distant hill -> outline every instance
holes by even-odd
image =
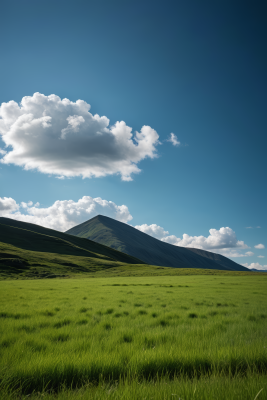
[[[192,248],[184,248],[166,243],[152,237],[126,224],[105,216],[99,215],[91,219],[70,229],[66,233],[91,240],[122,252],[137,258],[148,264],[176,268],[194,268],[215,269],[233,271],[249,271],[248,269],[221,255],[203,250]]]
[[[5,218],[0,218],[0,275],[3,276],[16,275],[16,274],[27,277],[43,277],[59,275],[63,274],[98,271],[102,269],[111,268],[127,265],[139,265],[144,263],[132,256],[120,252],[107,246],[99,244],[93,241],[73,236],[36,225]]]
[[[260,270],[253,268],[251,269],[250,270],[250,271],[263,273],[267,273],[267,270]]]

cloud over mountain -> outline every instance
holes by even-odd
[[[1,198],[0,196],[0,216],[1,216],[7,213],[11,213],[18,210],[19,208],[19,206],[14,199],[5,197]]]
[[[170,233],[167,231],[163,231],[165,230],[161,227],[155,224],[147,225],[148,224],[144,224],[142,225],[136,225],[135,228],[149,235],[161,240],[162,239],[168,235]]]
[[[83,100],[71,101],[67,99],[62,100],[56,95],[46,96],[36,92],[33,96],[23,97],[20,105],[14,101],[3,103],[0,108],[0,133],[6,146],[5,151],[1,150],[2,157],[1,162],[7,164],[13,164],[23,167],[27,170],[35,169],[43,173],[56,175],[60,177],[67,177],[82,176],[83,178],[98,177],[115,174],[120,174],[122,179],[127,181],[132,180],[132,174],[141,172],[137,165],[144,158],[153,158],[157,156],[156,147],[159,142],[159,137],[156,131],[149,126],[143,126],[139,132],[132,133],[132,129],[122,121],[118,122],[113,126],[109,126],[109,119],[105,116],[94,115],[89,112],[91,106]]]
[[[208,237],[202,236],[191,236],[187,234],[183,234],[183,239],[179,238],[174,235],[169,235],[169,232],[164,230],[163,228],[155,224],[149,225],[143,224],[135,227],[143,232],[155,237],[165,242],[178,246],[196,248],[213,251],[219,253],[228,257],[248,257],[253,255],[255,253],[249,252],[244,253],[246,254],[241,254],[238,250],[243,249],[247,249],[249,248],[243,241],[237,240],[236,234],[231,228],[227,227],[223,227],[218,230],[214,229],[209,230],[210,235]]]
[[[88,196],[84,196],[76,202],[72,200],[58,200],[51,206],[42,208],[38,202],[34,206],[32,201],[17,203],[13,198],[0,198],[0,216],[16,219],[21,221],[34,223],[46,227],[61,231],[65,231],[81,223],[94,217],[99,214],[110,217],[124,223],[128,223],[133,218],[126,205],[116,205],[114,202]],[[170,234],[161,227],[155,224],[148,225],[144,224],[142,225],[136,225],[135,228],[162,241],[176,246],[196,248],[211,251],[229,257],[249,257],[255,254],[250,251],[242,252],[242,250],[250,248],[242,241],[238,240],[234,231],[228,227],[223,227],[218,230],[214,229],[209,230],[209,236],[191,236],[184,233],[182,239]]]
[[[72,200],[56,201],[52,206],[45,208],[39,208],[38,205],[32,206],[32,202],[18,204],[12,199],[0,198],[0,215],[5,217],[36,224],[49,228],[61,231],[65,231],[76,225],[81,223],[100,214],[113,218],[125,223],[131,220],[132,218],[127,206],[123,205],[118,206],[114,202],[88,196],[84,196],[76,202]],[[23,212],[19,211],[20,207]]]
[[[245,264],[240,264],[242,265],[246,267],[246,268],[253,269],[263,270],[267,270],[267,265],[261,265],[258,263],[253,263],[249,264],[247,263],[243,263]]]

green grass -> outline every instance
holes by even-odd
[[[35,393],[31,395],[24,395],[19,391],[11,393],[7,391],[0,392],[0,398],[6,400],[25,400],[30,398],[32,400],[79,400],[124,399],[135,400],[146,399],[163,400],[167,399],[194,400],[209,400],[213,399],[220,400],[261,400],[266,399],[267,386],[266,377],[262,375],[249,374],[248,376],[237,376],[233,377],[219,376],[211,376],[208,378],[195,378],[191,379],[185,378],[180,378],[168,379],[167,377],[159,378],[150,381],[134,379],[131,380],[123,379],[113,382],[100,382],[96,386],[88,383],[81,388],[75,389],[69,389],[63,386],[59,393],[53,393],[49,392]]]
[[[114,398],[137,399],[141,398],[222,399],[254,399],[258,392],[263,388],[257,399],[266,398],[267,346],[267,277],[256,275],[247,276],[221,275],[189,275],[185,276],[123,277],[80,279],[7,280],[0,282],[0,389],[4,398],[19,398],[34,393],[30,398],[97,398]]]

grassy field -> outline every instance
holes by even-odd
[[[29,398],[66,399],[100,399],[104,398],[125,399],[243,399],[266,399],[267,393],[267,276],[225,275],[220,271],[221,275],[209,275],[90,278],[76,279],[10,280],[0,281],[0,386],[2,398]]]

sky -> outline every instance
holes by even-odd
[[[99,214],[105,215],[129,224],[159,239],[178,246],[195,247],[222,254],[249,268],[267,269],[267,205],[266,164],[267,132],[266,111],[267,67],[266,36],[267,2],[254,2],[199,0],[178,1],[78,0],[37,1],[3,0],[1,4],[0,24],[1,48],[0,83],[0,215],[64,231]]]

